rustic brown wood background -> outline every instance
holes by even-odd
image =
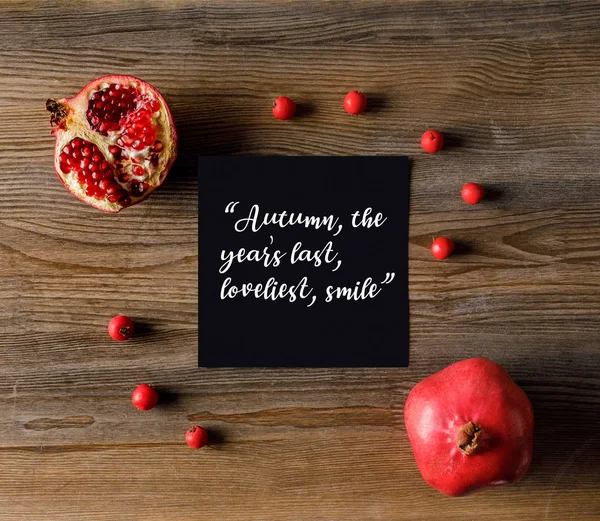
[[[599,402],[600,266],[600,5],[599,1],[310,1],[298,0],[124,1],[1,2],[0,13],[0,520],[262,520],[454,520],[600,520]],[[411,363],[408,369],[197,370],[197,189],[194,156],[201,154],[407,154],[411,159],[410,286]],[[453,362],[470,356],[487,356],[504,365],[532,399],[537,419],[534,463],[521,483],[456,499],[446,498],[423,483],[413,460],[402,420],[403,402],[415,382]],[[138,75],[161,89],[171,105],[181,138],[180,160],[163,187],[145,203],[112,217],[90,209],[65,192],[52,170],[53,141],[44,107],[45,98],[73,95],[92,78],[113,72]],[[122,311],[140,323],[141,333],[124,345],[111,342],[104,330],[110,317]],[[156,385],[168,399],[150,413],[137,412],[130,404],[130,392],[142,380]],[[432,259],[428,249],[433,234],[453,236],[463,250],[442,264]],[[301,103],[301,115],[291,122],[278,122],[271,116],[270,101],[284,93]],[[340,102],[351,88],[362,88],[370,98],[369,112],[359,118],[346,116]],[[192,422],[211,428],[214,448],[191,452],[182,436]],[[432,157],[419,150],[419,134],[429,126],[446,132],[448,147]],[[479,207],[466,207],[458,193],[466,180],[486,183],[490,197]]]

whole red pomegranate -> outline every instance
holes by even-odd
[[[56,139],[55,152],[55,168],[59,178],[70,192],[85,203],[104,211],[113,213],[146,199],[163,181],[176,158],[177,150],[177,136],[171,114],[165,100],[156,89],[146,82],[131,76],[114,75],[99,78],[86,85],[73,99],[47,100],[46,107],[51,113],[51,122]]]
[[[502,485],[518,480],[525,474],[531,462],[534,417],[530,402],[523,390],[515,383],[501,366],[487,359],[475,358],[455,363],[441,371],[426,378],[415,386],[409,394],[404,411],[406,427],[418,467],[425,481],[434,488],[449,496],[457,496],[471,490],[490,485]]]

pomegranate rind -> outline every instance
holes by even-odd
[[[57,127],[52,130],[56,138],[54,158],[54,164],[57,175],[69,192],[86,204],[108,213],[117,213],[144,200],[163,183],[177,156],[177,134],[172,115],[166,101],[157,89],[147,82],[136,77],[123,75],[101,76],[89,83],[73,97],[57,100],[58,103],[70,109]],[[114,162],[114,157],[108,149],[113,143],[106,137],[91,129],[86,114],[91,93],[105,88],[112,84],[134,86],[142,93],[149,93],[161,104],[156,119],[156,126],[160,131],[156,138],[164,144],[158,156],[158,164],[154,166],[151,174],[145,181],[149,186],[141,196],[129,195],[131,202],[126,205],[86,195],[86,185],[79,182],[74,172],[64,174],[61,169],[59,157],[62,149],[77,137],[96,144],[108,162]]]

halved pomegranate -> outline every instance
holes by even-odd
[[[51,122],[56,139],[55,154],[55,169],[62,182],[71,193],[84,202],[103,211],[115,213],[124,208],[140,202],[162,183],[176,158],[177,150],[177,134],[172,117],[165,100],[156,89],[146,82],[131,76],[114,75],[101,77],[89,83],[74,98],[46,101],[46,107],[51,113]]]

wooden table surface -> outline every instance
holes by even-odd
[[[599,1],[306,1],[298,0],[124,1],[1,2],[0,7],[0,520],[181,520],[242,521],[370,520],[587,521],[600,519],[599,403],[600,265],[600,7]],[[201,154],[408,155],[411,160],[410,285],[410,367],[406,369],[197,369],[197,189],[194,157]],[[535,457],[529,472],[520,483],[456,499],[446,498],[423,483],[414,462],[402,420],[404,400],[417,381],[454,361],[484,355],[502,364],[530,396],[536,413]],[[49,97],[72,96],[92,78],[109,73],[134,74],[156,85],[169,100],[180,135],[180,159],[163,187],[146,202],[116,216],[100,214],[66,193],[53,172],[53,141],[43,103]],[[168,398],[151,413],[139,413],[130,404],[131,389],[143,381],[153,384]],[[120,312],[133,316],[142,331],[126,344],[111,342],[104,330],[109,319]],[[298,118],[282,124],[270,115],[272,98],[286,93],[304,106]],[[444,263],[435,261],[428,250],[432,235],[451,235],[463,250]],[[340,107],[344,94],[355,87],[364,90],[371,100],[368,114],[349,117]],[[191,452],[182,436],[193,422],[211,428],[213,448]],[[419,136],[429,126],[445,132],[448,143],[444,153],[429,156],[420,151]],[[458,194],[466,181],[484,182],[490,195],[483,205],[468,208]]]

